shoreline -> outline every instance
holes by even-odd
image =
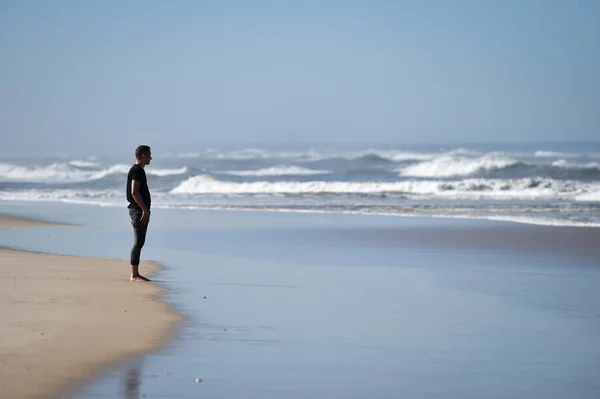
[[[159,349],[175,335],[183,317],[170,304],[158,298],[167,291],[155,283],[128,282],[127,260],[60,255],[25,251],[0,246],[0,311],[4,316],[5,326],[0,332],[0,398],[43,398],[67,395],[110,367],[117,366],[133,358]],[[58,226],[67,225],[9,215],[0,214],[0,228]],[[147,261],[140,264],[141,270],[150,276],[162,267],[158,264]]]
[[[264,208],[217,206],[188,205],[176,206],[154,204],[152,209],[189,211],[226,212],[272,213],[308,214],[371,216],[387,217],[437,219],[441,220],[478,221],[518,225],[560,228],[600,229],[600,222],[590,221],[569,221],[553,218],[537,218],[515,215],[458,215],[435,213],[428,214],[380,212],[371,212],[344,210],[345,211],[312,209]],[[73,205],[114,208],[119,206],[112,203],[102,204],[98,202],[92,202],[88,203],[82,202],[56,201],[48,200],[36,202],[40,204],[53,205]],[[5,200],[4,203],[23,205],[31,205],[32,201],[22,200]],[[40,219],[29,219],[18,214],[17,218],[39,224]],[[47,225],[69,225],[59,223],[47,222]],[[0,217],[5,216],[13,216],[0,213]]]

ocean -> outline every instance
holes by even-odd
[[[146,169],[155,208],[221,209],[267,211],[346,213],[491,219],[543,225],[600,227],[600,144],[572,143],[517,144],[451,145],[357,147],[327,146],[280,148],[268,147],[219,149],[190,146],[181,151],[166,151],[153,147],[153,163]],[[38,201],[123,206],[126,174],[135,159],[121,150],[116,154],[32,156],[11,155],[0,158],[0,201]]]

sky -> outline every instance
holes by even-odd
[[[600,1],[529,0],[315,1],[133,1],[24,1],[0,0],[0,118],[1,146],[4,151],[102,148],[108,150],[144,143],[171,148],[221,144],[233,146],[276,144],[295,146],[314,142],[338,143],[481,142],[562,141],[599,141],[600,129]]]

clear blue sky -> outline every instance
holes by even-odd
[[[100,144],[107,149],[146,142],[154,146],[196,143],[228,143],[379,142],[600,140],[600,1],[537,0],[309,1],[16,1],[0,0],[0,127],[3,149],[40,148],[81,148]]]

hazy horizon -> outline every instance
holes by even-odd
[[[37,151],[77,153],[92,147],[109,151],[127,152],[140,143],[171,150],[188,146],[241,148],[259,145],[298,147],[319,143],[372,146],[384,143],[400,146],[439,143],[598,142],[600,134],[600,46],[600,2],[523,1],[481,2],[465,0],[450,3],[441,1],[285,3],[127,1],[82,2],[64,1],[37,3],[6,1],[0,2],[0,46],[5,62],[0,64],[0,129],[3,138],[2,153]]]
[[[516,152],[533,154],[539,151],[548,151],[561,153],[588,154],[600,154],[600,140],[580,141],[511,141],[499,142],[473,141],[469,142],[464,141],[394,142],[380,142],[376,141],[362,142],[302,142],[262,143],[256,142],[214,143],[187,143],[177,142],[169,144],[159,143],[146,140],[136,144],[146,144],[151,146],[155,160],[160,164],[164,158],[168,159],[178,155],[207,153],[213,151],[223,153],[252,150],[276,151],[289,151],[301,153],[307,153],[311,151],[352,151],[366,153],[373,151],[401,151],[420,153],[442,153],[449,151],[465,149],[483,153],[490,152],[507,153]],[[116,145],[108,140],[105,144],[89,144],[83,148],[70,147],[56,148],[23,147],[18,149],[0,148],[0,156],[7,160],[46,158],[80,159],[113,158],[120,158],[124,162],[133,161],[133,156],[136,145]]]

